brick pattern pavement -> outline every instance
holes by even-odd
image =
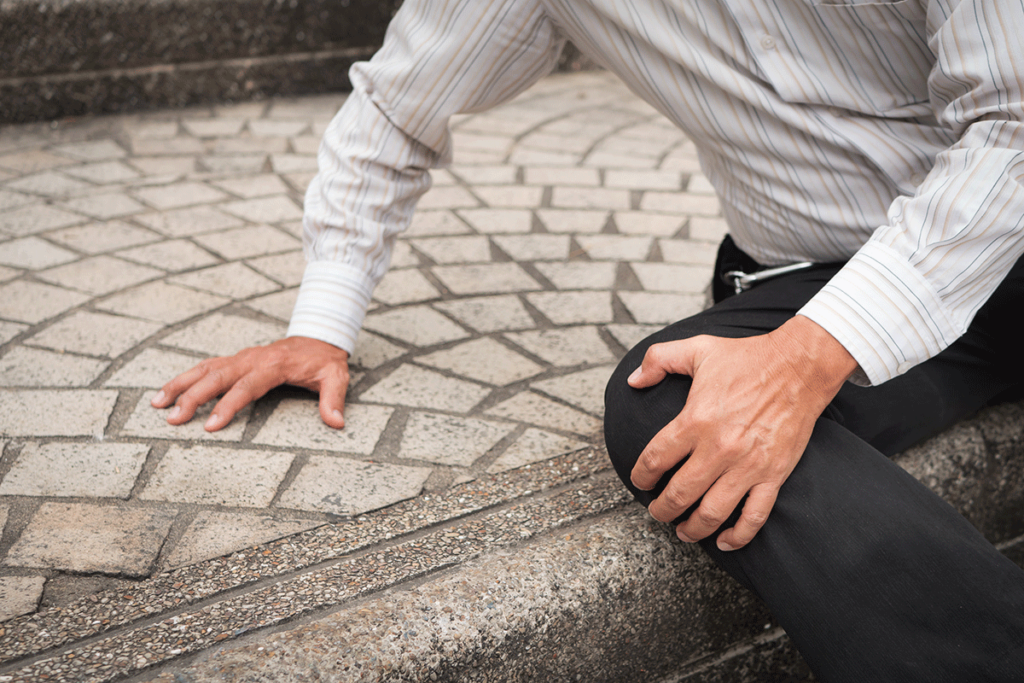
[[[451,169],[439,171],[377,292],[354,356],[345,430],[336,433],[320,424],[314,397],[295,390],[276,390],[215,435],[202,431],[202,415],[185,427],[171,428],[147,402],[159,385],[203,358],[274,340],[283,334],[303,268],[300,237],[302,193],[315,171],[318,140],[342,98],[328,96],[0,129],[0,508],[5,526],[0,544],[0,619],[34,611],[44,591],[78,572],[132,578],[217,556],[383,506],[599,443],[602,385],[623,351],[656,327],[699,310],[724,224],[691,142],[606,73],[552,76],[504,107],[453,121],[456,155]]]

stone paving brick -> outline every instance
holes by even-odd
[[[125,131],[132,140],[166,139],[175,137],[178,133],[179,127],[177,121],[150,121],[133,122],[126,124]]]
[[[664,261],[670,263],[680,263],[710,267],[714,265],[717,256],[718,246],[714,244],[710,244],[691,240],[671,239],[658,239],[658,245]]]
[[[5,566],[36,567],[86,573],[98,573],[142,577],[149,573],[176,514],[175,510],[147,508],[102,506],[82,503],[43,503],[4,560]]]
[[[452,146],[458,150],[486,151],[506,154],[511,150],[514,140],[508,136],[493,134],[482,134],[463,131],[458,131],[452,134]]]
[[[23,449],[0,485],[0,495],[122,498],[127,499],[144,464],[150,447],[142,444],[88,443],[29,443]]]
[[[716,244],[720,243],[728,232],[728,226],[723,218],[712,218],[692,217],[689,222],[689,237],[694,240],[708,241]]]
[[[230,300],[222,297],[162,282],[155,282],[139,286],[108,298],[96,305],[100,309],[129,316],[170,324],[178,322],[227,304]]]
[[[486,333],[509,330],[514,330],[534,327],[535,323],[518,298],[514,295],[499,295],[459,299],[437,303],[435,307],[445,312],[476,331]]]
[[[84,311],[79,311],[53,324],[25,340],[25,344],[48,348],[63,352],[68,351],[94,356],[115,357],[129,350],[161,329],[161,324],[141,320]]]
[[[646,259],[650,251],[653,239],[647,236],[603,235],[580,235],[576,239],[592,260],[635,261],[642,261]]]
[[[367,369],[373,369],[405,354],[407,350],[365,330],[360,330],[356,341],[355,348],[349,359],[350,366],[355,366]],[[355,385],[354,381],[350,379],[350,386]]]
[[[29,205],[10,211],[0,213],[0,233],[7,233],[14,236],[23,236],[79,224],[87,221],[85,217],[49,206],[39,205]]]
[[[517,264],[512,262],[479,265],[438,266],[431,270],[449,290],[458,295],[472,295],[526,291],[540,289],[540,285]]]
[[[53,146],[50,151],[69,158],[89,162],[96,162],[124,158],[127,154],[126,150],[111,139],[102,139],[88,142],[67,143]]]
[[[517,147],[508,157],[508,163],[523,166],[570,166],[579,163],[581,155],[567,152],[555,152]]]
[[[312,456],[299,473],[295,480],[281,496],[276,506],[282,508],[319,511],[335,514],[356,515],[393,504],[418,495],[432,468],[412,467],[356,461],[328,456]]]
[[[269,196],[226,203],[220,206],[222,210],[253,222],[275,223],[283,221],[302,220],[302,210],[294,201],[285,196]]]
[[[373,297],[377,301],[390,305],[396,305],[426,301],[440,296],[440,292],[426,278],[422,273],[414,269],[405,270],[389,270],[374,290]]]
[[[462,166],[454,163],[448,170],[452,174],[454,174],[471,185],[506,185],[515,183],[517,170],[514,166],[502,165],[485,166],[481,165],[471,166]],[[431,170],[435,185],[439,184],[437,171]]]
[[[321,521],[305,519],[278,519],[267,514],[259,515],[247,513],[200,511],[166,560],[165,567],[170,569],[230,554],[242,548],[263,544],[322,525]]]
[[[422,265],[422,260],[418,255],[414,253],[408,240],[396,240],[392,252],[390,268],[394,269],[412,267],[417,267]],[[297,236],[301,236],[301,224],[299,230]]]
[[[528,148],[546,151],[567,152],[581,154],[587,151],[595,142],[594,138],[583,133],[572,136],[560,135],[543,132],[531,132],[517,141],[518,144]]]
[[[62,202],[63,207],[99,220],[105,220],[128,216],[143,211],[147,208],[134,200],[126,194],[118,192],[100,195],[91,195],[69,199]]]
[[[80,387],[89,385],[107,366],[107,362],[78,356],[19,346],[8,351],[0,360],[0,385],[10,387]]]
[[[669,263],[632,263],[631,267],[646,290],[654,292],[668,292],[701,293],[707,288],[712,276],[711,267]]]
[[[420,199],[417,206],[422,209],[451,209],[476,207],[481,204],[473,195],[463,188],[458,186],[442,187],[432,188]]]
[[[275,255],[246,260],[246,264],[261,273],[287,287],[295,287],[300,284],[306,264],[302,251],[298,250]]]
[[[315,156],[307,154],[279,153],[271,154],[271,166],[274,172],[280,174],[302,172],[316,172],[318,169],[318,163]]]
[[[27,237],[0,243],[0,264],[21,268],[36,270],[72,261],[78,258],[76,254],[36,237]]]
[[[338,431],[321,422],[315,397],[311,399],[286,398],[280,402],[254,439],[252,443],[291,448],[305,448],[368,455],[372,453],[387,423],[394,411],[393,407],[349,403],[344,407],[345,427]]]
[[[658,157],[652,156],[636,155],[618,152],[611,152],[603,150],[596,150],[587,156],[583,163],[586,166],[601,168],[636,169],[654,169],[658,167]]]
[[[106,184],[121,183],[137,179],[141,176],[138,172],[120,161],[108,161],[65,169],[64,173],[73,177],[101,185]]]
[[[298,294],[298,288],[293,288],[246,301],[246,306],[252,309],[285,322],[289,322]]]
[[[291,147],[296,154],[315,157],[319,149],[322,136],[306,135],[291,138]]]
[[[614,360],[608,348],[598,333],[597,328],[592,326],[581,326],[561,329],[539,330],[505,333],[505,337],[522,348],[547,362],[557,366],[569,366],[602,363]]]
[[[113,374],[103,385],[110,387],[146,387],[159,388],[176,376],[190,369],[198,363],[200,359],[190,356],[165,350],[149,348],[144,350]]]
[[[308,130],[309,124],[304,121],[272,120],[253,120],[248,123],[248,128],[253,135],[257,137],[292,137],[300,134]]]
[[[215,118],[213,119],[186,119],[181,122],[182,127],[190,134],[199,138],[227,137],[237,135],[245,124],[246,120],[242,118]]]
[[[418,209],[414,214],[410,225],[405,234],[409,237],[424,236],[465,234],[471,232],[470,228],[450,211],[431,211]]]
[[[29,326],[4,321],[0,321],[0,344],[5,344],[26,330]]]
[[[447,377],[436,372],[407,364],[400,367],[361,395],[360,400],[368,402],[461,412],[467,412],[481,401],[490,393],[489,389],[474,383]]]
[[[71,436],[102,436],[117,398],[117,392],[94,390],[0,390],[0,437]]]
[[[35,611],[41,599],[46,578],[42,576],[8,576],[0,578],[0,622]]]
[[[491,261],[490,246],[487,236],[472,236],[442,237],[423,238],[411,240],[412,246],[432,259],[435,263],[444,264],[478,263]]]
[[[295,190],[304,196],[316,173],[311,171],[309,172],[291,173],[281,174],[281,177]]]
[[[213,153],[222,157],[237,155],[245,157],[258,157],[265,162],[267,155],[285,153],[289,150],[288,140],[283,137],[268,136],[266,137],[249,137],[221,138],[214,141],[212,146],[207,145]]]
[[[0,286],[0,318],[33,324],[41,322],[89,300],[87,295],[48,285],[33,282],[15,281]]]
[[[515,261],[539,261],[564,260],[569,257],[570,235],[556,235],[540,233],[532,233],[521,235],[498,235],[493,238],[495,243]]]
[[[602,210],[574,210],[552,209],[541,209],[536,212],[538,217],[548,231],[554,233],[600,233],[608,221],[609,212]]]
[[[645,192],[640,203],[640,209],[646,211],[663,212],[677,214],[708,216],[714,216],[720,213],[720,205],[717,197],[713,196],[672,192]]]
[[[89,192],[95,189],[92,184],[75,179],[59,173],[51,172],[46,172],[22,177],[7,184],[7,188],[51,198],[65,198]]]
[[[562,376],[530,383],[531,388],[553,397],[558,398],[572,405],[597,416],[604,415],[604,396],[605,388],[614,369],[615,365],[607,365],[588,369]]]
[[[243,198],[263,197],[276,194],[283,194],[288,192],[288,187],[278,176],[271,174],[264,174],[260,175],[228,179],[211,183],[221,189]]]
[[[605,186],[611,188],[633,189],[640,190],[661,190],[678,191],[682,189],[682,174],[677,171],[655,170],[621,170],[609,169],[605,176]]]
[[[706,176],[701,173],[691,175],[685,191],[691,194],[699,194],[716,195],[717,192]]]
[[[265,507],[269,505],[295,457],[288,453],[222,448],[207,446],[194,446],[186,449],[173,445],[163,457],[148,483],[138,497],[143,500],[149,500],[243,507]]]
[[[317,96],[300,97],[285,99],[275,99],[267,113],[265,118],[274,120],[293,119],[307,120],[323,117],[331,120],[346,99],[344,95],[331,97]]]
[[[403,458],[425,461],[443,465],[469,467],[514,429],[514,425],[470,418],[465,418],[421,412],[415,412],[410,417],[405,427],[398,455]]]
[[[524,209],[501,209],[484,208],[480,209],[462,209],[457,214],[479,232],[487,234],[510,233],[529,233],[532,227],[533,221],[531,212]]]
[[[74,163],[67,158],[59,156],[40,150],[28,150],[0,156],[0,167],[20,174],[33,173],[43,170],[65,166]]]
[[[547,428],[570,432],[586,436],[592,436],[600,433],[602,422],[597,418],[549,399],[531,391],[524,391],[486,411],[486,415],[525,422]]]
[[[216,313],[162,339],[162,344],[214,356],[229,356],[246,347],[266,345],[285,336],[287,327],[281,324],[254,320],[238,316]]]
[[[40,272],[37,277],[51,283],[85,292],[98,296],[128,287],[163,275],[163,271],[105,255],[101,255],[83,259],[79,261]]]
[[[561,292],[542,292],[527,294],[527,300],[550,320],[557,325],[569,325],[585,323],[610,323],[613,319],[611,292],[603,291],[565,291]]]
[[[190,421],[182,425],[175,426],[165,422],[170,409],[154,409],[150,402],[157,391],[148,391],[141,397],[128,420],[120,431],[120,436],[151,439],[166,439],[180,441],[227,442],[240,442],[253,408],[248,406],[239,412],[227,426],[215,432],[208,432],[203,428],[217,402],[211,401],[197,409],[196,413]],[[175,375],[169,374],[161,382],[169,381]]]
[[[617,294],[629,312],[637,323],[660,324],[665,325],[673,323],[697,313],[703,309],[705,298],[703,294],[684,294],[622,291]]]
[[[465,338],[469,335],[462,328],[439,313],[425,306],[414,306],[381,313],[371,313],[365,319],[363,328],[417,346],[424,347]]]
[[[301,248],[301,242],[293,237],[267,225],[251,226],[200,235],[194,238],[199,244],[229,260],[244,259]]]
[[[557,186],[553,188],[552,201],[552,206],[557,208],[580,209],[606,209],[625,210],[630,208],[630,196],[628,191],[608,188],[566,187]]]
[[[616,264],[611,262],[551,262],[535,264],[538,270],[559,289],[584,289],[607,290],[613,287],[616,277]]]
[[[556,167],[527,167],[525,171],[525,182],[530,185],[554,186],[552,185],[570,186],[596,187],[600,185],[600,176],[598,170],[593,168],[566,167],[562,168]]]
[[[280,285],[260,275],[240,262],[229,263],[168,278],[168,282],[221,295],[228,296],[234,299],[244,299],[280,289]]]
[[[460,344],[452,348],[416,357],[415,362],[436,368],[449,370],[455,374],[489,384],[503,386],[540,373],[544,368],[490,338],[482,338]]]
[[[474,186],[474,193],[490,207],[513,208],[532,208],[540,205],[544,191],[542,187],[510,185],[506,186]]]
[[[144,174],[151,176],[159,176],[168,175],[176,177],[194,172],[196,168],[196,158],[192,156],[182,156],[144,157],[133,156],[128,162]]]
[[[114,255],[139,263],[174,272],[198,268],[215,264],[219,262],[217,258],[189,241],[182,239],[178,240],[169,240],[144,246],[119,251]]]
[[[562,436],[532,428],[524,432],[486,471],[493,473],[501,472],[550,459],[560,455],[587,447],[589,444]]]
[[[605,329],[627,350],[631,349],[644,339],[654,333],[662,329],[662,325],[620,324],[615,324],[611,325],[607,325]]]
[[[161,211],[186,207],[201,204],[209,204],[227,199],[228,195],[203,183],[193,182],[181,182],[172,184],[136,189],[133,194],[147,204]]]
[[[182,136],[162,139],[142,139],[132,138],[131,144],[133,156],[179,156],[189,154],[201,154],[204,150],[204,145],[195,138]]]
[[[36,199],[28,195],[17,192],[13,192],[5,190],[0,190],[0,210],[5,210],[32,203]]]

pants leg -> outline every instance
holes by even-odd
[[[955,510],[885,457],[944,429],[1020,383],[1024,373],[1007,331],[1024,296],[1024,268],[1020,264],[977,317],[971,331],[940,356],[877,388],[844,387],[817,424],[805,454],[783,487],[767,524],[749,546],[727,554],[717,550],[712,537],[701,545],[729,573],[756,592],[784,627],[819,678],[828,683],[882,681],[1024,681],[1024,572],[1000,554]],[[633,489],[628,476],[645,444],[684,406],[691,378],[669,375],[660,385],[639,391],[625,383],[650,344],[702,334],[737,337],[766,333],[784,323],[835,273],[830,268],[798,273],[762,285],[653,335],[627,354],[610,381],[606,395],[606,442],[618,474],[645,506],[658,494]]]

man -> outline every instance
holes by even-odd
[[[941,430],[1024,381],[1024,362],[1007,328],[1024,295],[1024,267],[1014,266],[1024,249],[1024,53],[1017,35],[1024,26],[1024,4],[1017,0],[905,0],[894,2],[795,0],[406,0],[375,59],[352,68],[353,93],[324,136],[319,173],[307,192],[305,226],[308,266],[286,340],[205,363],[167,384],[153,405],[177,403],[168,420],[176,425],[190,419],[197,406],[223,393],[206,428],[223,427],[242,406],[284,381],[319,391],[321,418],[341,428],[348,359],[374,285],[386,268],[391,244],[429,184],[426,169],[450,159],[449,116],[495,105],[527,87],[550,69],[566,36],[682,128],[697,144],[706,173],[720,194],[731,235],[719,252],[715,307],[654,335],[628,354],[608,385],[605,440],[622,479],[658,520],[676,522],[680,539],[699,542],[725,568],[764,599],[823,681],[930,681],[1019,680],[1024,664],[1024,573],[992,548],[962,518],[883,457]]]

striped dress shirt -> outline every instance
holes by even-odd
[[[849,262],[800,312],[828,330],[860,363],[859,382],[878,384],[933,356],[957,339],[1024,249],[1024,0],[541,0],[406,0],[389,28],[383,47],[371,60],[351,68],[353,92],[327,130],[319,152],[319,172],[306,194],[304,231],[307,266],[288,334],[317,338],[351,351],[374,287],[386,270],[395,236],[409,224],[416,200],[430,187],[429,168],[445,165],[452,157],[448,120],[455,113],[484,110],[509,99],[551,71],[566,37],[622,79],[628,87],[680,127],[696,143],[703,168],[720,197],[730,233],[739,246],[761,263]]]

